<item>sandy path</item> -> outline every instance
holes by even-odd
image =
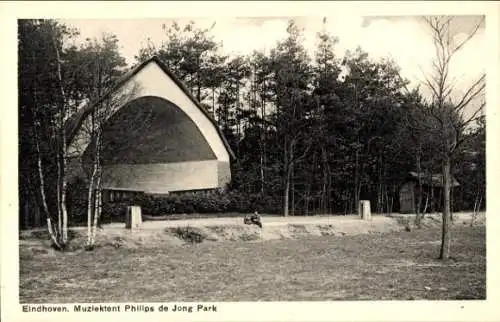
[[[357,215],[339,216],[295,216],[291,217],[267,216],[262,217],[263,227],[272,227],[277,228],[292,224],[301,225],[332,225],[339,228],[351,229],[366,227],[389,227],[397,225],[396,217],[414,217],[414,215],[404,215],[396,214],[392,217],[374,214],[371,221],[367,221],[361,220]],[[243,213],[240,217],[210,218],[202,218],[175,220],[144,221],[141,226],[141,230],[161,230],[171,227],[186,227],[227,226],[238,225],[245,226],[243,223]],[[456,222],[470,222],[471,217],[471,213],[455,213]],[[124,223],[103,224],[103,229],[124,229]],[[440,214],[426,214],[427,220],[440,221]],[[479,220],[484,223],[485,213],[480,213]],[[71,229],[78,230],[86,229],[86,227],[71,227]],[[32,229],[34,230],[44,230],[44,228]]]
[[[290,224],[305,225],[333,225],[347,227],[365,224],[374,225],[393,223],[394,219],[384,216],[373,216],[371,221],[363,221],[357,216],[322,216],[282,217],[267,216],[262,218],[263,225],[266,227],[274,227],[285,226]],[[221,218],[208,218],[177,220],[153,221],[146,221],[141,224],[141,229],[163,229],[169,227],[179,227],[188,226],[192,227],[215,226],[243,225],[243,214],[241,217]],[[123,227],[123,223],[112,223],[114,224],[103,225],[103,228],[119,228]]]

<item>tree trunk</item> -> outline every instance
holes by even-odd
[[[394,200],[394,196],[395,190],[394,185],[391,185],[390,194],[390,202],[388,199],[389,206],[388,204],[389,210],[389,215],[392,215]]]
[[[426,213],[428,207],[429,201],[429,195],[430,194],[426,193],[426,199],[424,207],[422,211],[422,214],[421,219],[423,219]]]
[[[34,126],[35,146],[37,155],[37,162],[38,174],[40,182],[39,188],[40,198],[42,202],[42,206],[44,214],[46,218],[48,231],[51,239],[54,245],[60,250],[62,249],[62,246],[60,245],[57,231],[54,231],[52,224],[53,225],[48,207],[47,200],[45,192],[45,183],[42,162],[37,126],[39,122],[36,111],[34,114],[35,123]]]
[[[215,110],[215,87],[212,87],[212,112],[214,119],[216,119]]]
[[[433,213],[435,211],[434,188],[431,184],[430,191],[430,213]]]
[[[93,167],[88,187],[87,217],[87,248],[92,249],[94,245],[93,234],[94,229],[93,222],[95,221],[96,213],[96,187],[95,183],[96,179],[99,169],[99,161],[97,157],[98,153],[98,147],[100,143],[100,133],[98,132],[96,136],[95,151],[93,163]],[[96,128],[96,116],[94,110],[94,114],[92,117],[92,135],[94,135]]]
[[[481,190],[478,188],[474,204],[474,207],[472,216],[470,224],[471,228],[472,227],[480,209],[482,201],[482,197]]]
[[[201,102],[201,82],[199,74],[199,72],[196,74],[198,74],[197,81],[197,101],[200,102]]]
[[[62,180],[61,161],[61,157],[59,149],[60,149],[59,144],[58,146],[58,151],[56,151],[56,155],[57,155],[56,159],[57,171],[57,182],[56,186],[57,204],[57,229],[58,235],[61,235],[62,231],[62,201],[61,197],[62,193],[61,194]]]
[[[101,211],[102,198],[101,187],[102,169],[100,161],[101,141],[102,132],[101,125],[101,120],[99,120],[98,131],[96,138],[96,151],[94,164],[95,168],[96,182],[94,191],[93,210],[93,220],[91,234],[92,236],[91,241],[91,245],[94,246],[95,244],[97,227],[98,221],[100,217]]]
[[[348,215],[347,214],[352,212],[352,202],[349,200],[351,196],[349,191],[346,191],[345,194],[345,201],[344,206],[345,204],[344,211],[344,215]]]
[[[443,200],[442,223],[442,233],[440,254],[439,259],[445,260],[449,259],[450,255],[451,238],[450,234],[451,208],[450,201],[451,179],[451,163],[449,155],[446,154],[443,161]]]
[[[309,214],[309,208],[310,190],[310,186],[309,181],[306,186],[305,197],[304,212],[305,216],[308,216]]]
[[[323,176],[321,200],[322,207],[321,212],[324,214],[328,213],[327,212],[327,195],[328,177],[328,173],[327,164],[328,162],[326,150],[324,147],[321,148],[322,160]]]
[[[377,195],[376,212],[378,213],[382,213],[383,211],[383,200],[382,185],[380,181],[379,181],[377,185]]]
[[[287,217],[289,214],[289,201],[290,187],[290,183],[291,171],[292,165],[289,165],[287,170],[285,186],[284,201],[284,217]]]
[[[265,186],[264,169],[264,154],[261,146],[260,153],[260,193],[263,194],[265,190]],[[262,145],[262,142],[261,143]]]
[[[294,172],[292,169],[292,173],[290,177],[291,197],[291,213],[290,211],[291,216],[295,216],[295,183],[294,176]]]
[[[334,206],[332,202],[333,199],[332,194],[332,173],[330,165],[330,163],[328,160],[327,165],[328,180],[327,185],[327,211],[329,214],[333,214],[334,212]]]
[[[97,228],[98,222],[101,212],[102,196],[100,184],[101,182],[101,176],[99,173],[97,176],[97,180],[95,192],[94,197],[94,214],[92,228],[92,246],[95,245]]]
[[[312,174],[308,177],[307,181],[306,190],[305,198],[306,196],[305,203],[305,214],[306,216],[309,215],[309,208],[310,204],[311,192],[312,181],[314,177],[314,170],[316,166],[316,157],[317,153],[315,152],[313,153],[312,166],[313,171]]]
[[[379,159],[378,172],[378,176],[377,195],[377,208],[376,208],[378,213],[382,213],[383,211],[383,191],[382,176],[383,160],[381,155],[378,159]]]
[[[62,172],[61,181],[61,202],[62,224],[62,241],[63,245],[66,245],[68,241],[68,216],[66,203],[67,189],[66,166],[66,139],[64,131],[65,131],[64,126],[64,122],[61,124],[62,130],[63,145],[61,161],[62,165],[61,168]]]
[[[41,153],[40,144],[40,139],[38,133],[38,129],[40,126],[40,120],[38,116],[37,110],[36,95],[36,83],[33,90],[33,131],[35,143],[35,147],[37,156],[37,165],[38,175],[40,183],[39,188],[40,197],[42,204],[43,211],[46,218],[47,224],[47,228],[51,239],[54,246],[60,250],[62,249],[62,246],[60,245],[57,231],[54,231],[48,206],[47,201],[45,190],[45,179],[43,171],[42,157]]]
[[[58,174],[58,182],[57,186],[58,194],[58,224],[59,234],[62,234],[61,245],[64,249],[68,239],[67,224],[66,190],[67,186],[65,170],[66,164],[66,139],[64,122],[67,110],[67,105],[68,101],[64,90],[61,66],[61,59],[57,43],[53,34],[52,39],[57,61],[57,76],[59,83],[59,87],[61,96],[61,100],[59,108],[58,140],[59,151],[57,151],[58,160],[57,164]]]
[[[93,169],[90,180],[88,188],[88,192],[87,213],[87,247],[91,248],[93,247],[92,238],[93,230],[92,232],[93,225],[92,227],[93,218],[95,215],[94,201],[95,197],[95,192],[94,185],[95,179],[97,172],[97,167],[95,163],[94,164]]]
[[[385,209],[386,213],[390,214],[389,203],[389,193],[388,189],[389,190],[387,186],[385,186],[385,192],[384,190],[385,198],[384,196],[385,202]]]
[[[288,138],[286,134],[284,136],[284,176],[285,185],[284,198],[284,215],[286,218],[289,214],[289,198],[290,188],[291,162],[292,158],[291,156],[294,152],[290,151],[290,156],[287,154],[289,153],[289,149],[291,150],[292,146],[288,147]]]
[[[416,223],[417,228],[421,228],[421,224],[422,216],[421,212],[422,200],[423,189],[422,188],[422,181],[421,156],[420,151],[421,151],[420,147],[419,147],[416,158],[416,162],[418,177],[418,194],[416,212],[415,225]]]
[[[359,154],[358,149],[356,149],[355,156],[355,166],[354,185],[354,191],[353,195],[354,195],[353,209],[357,209],[359,202],[359,193],[358,195],[359,187],[359,161]]]
[[[450,174],[450,195],[449,199],[450,207],[450,220],[453,224],[454,218],[454,213],[453,215],[454,209],[454,189],[453,185],[451,181],[451,172]]]

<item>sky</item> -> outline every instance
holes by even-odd
[[[175,20],[182,26],[192,19],[198,27],[207,28],[215,24],[211,32],[217,41],[222,41],[224,54],[247,54],[255,50],[267,52],[281,39],[285,38],[287,21],[292,17],[303,31],[305,48],[313,55],[317,44],[316,34],[323,28],[323,16],[287,17],[230,17],[196,18],[136,19],[114,19],[100,20],[79,19],[61,20],[67,24],[73,26],[80,30],[81,36],[77,41],[100,36],[104,31],[116,34],[120,42],[121,52],[129,64],[135,63],[134,55],[150,40],[158,46],[165,38],[162,24],[170,25]],[[363,16],[343,11],[342,14],[325,16],[327,20],[326,29],[339,39],[336,49],[336,54],[341,57],[347,50],[352,50],[359,46],[376,59],[390,56],[400,67],[402,76],[410,80],[412,87],[420,83],[424,74],[429,70],[435,54],[430,31],[420,16]],[[452,61],[451,75],[455,78],[457,90],[452,94],[458,98],[485,69],[486,57],[484,27],[481,27],[477,34],[456,56]],[[452,25],[454,40],[461,41],[479,20],[480,16],[457,16]],[[428,94],[424,88],[424,95]]]

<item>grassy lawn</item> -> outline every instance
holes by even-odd
[[[436,259],[439,251],[440,230],[435,228],[409,232],[347,236],[304,237],[300,239],[251,242],[207,242],[184,246],[158,246],[137,249],[104,247],[89,252],[80,252],[42,256],[20,257],[20,299],[21,303],[122,302],[210,301],[282,301],[305,300],[378,300],[459,299],[485,299],[485,227],[455,227],[452,232],[453,241],[452,252],[453,259],[444,263]]]

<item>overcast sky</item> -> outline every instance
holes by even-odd
[[[116,34],[119,39],[122,53],[130,64],[135,62],[134,57],[142,46],[146,45],[148,37],[156,45],[166,38],[161,27],[163,23],[169,25],[175,20],[182,26],[191,19],[200,27],[209,27],[215,22],[215,26],[212,31],[217,41],[222,41],[224,53],[235,53],[246,54],[256,50],[269,51],[277,41],[285,37],[288,18],[293,18],[299,27],[303,29],[305,47],[313,54],[317,44],[316,33],[322,29],[323,16],[310,16],[309,17],[274,17],[238,18],[234,17],[145,19],[65,20],[62,21],[81,30],[81,39],[99,37],[104,31]],[[422,77],[422,70],[427,71],[435,54],[430,32],[420,16],[366,17],[344,12],[342,14],[327,16],[327,29],[340,39],[336,51],[340,57],[345,51],[360,46],[374,58],[389,57],[393,58],[401,68],[402,75],[411,80],[413,85],[417,85]],[[477,34],[452,61],[451,75],[456,77],[458,91],[454,95],[458,95],[484,70],[486,58],[485,54],[484,27]],[[453,29],[456,40],[463,39],[481,17],[475,16],[460,16],[455,18]]]

